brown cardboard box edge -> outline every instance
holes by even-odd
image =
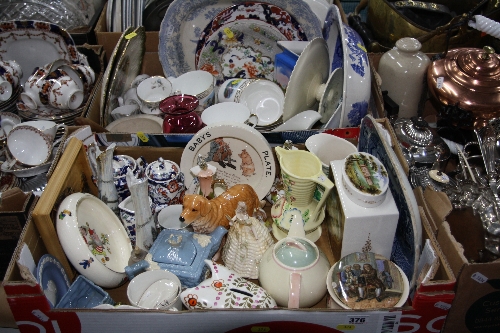
[[[95,27],[95,34],[97,39],[97,43],[103,46],[106,53],[106,61],[108,61],[118,41],[122,34],[122,32],[108,32],[106,26],[106,17],[107,3],[103,9]],[[159,38],[159,31],[146,31],[146,52],[158,52]],[[159,63],[158,55],[155,60]]]

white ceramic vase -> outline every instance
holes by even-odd
[[[417,115],[418,108],[425,82],[425,76],[427,69],[431,62],[428,56],[420,51],[421,44],[416,38],[407,37],[399,39],[396,43],[396,47],[386,52],[381,58],[379,63],[378,72],[382,80],[381,89],[383,91],[387,90],[390,98],[399,105],[399,118],[410,118]]]
[[[104,152],[97,150],[98,156],[96,157],[97,165],[97,182],[99,197],[115,214],[115,215],[119,216],[118,201],[118,194],[114,183],[113,174],[113,155],[115,144],[111,144],[113,145],[108,146]]]

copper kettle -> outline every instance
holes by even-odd
[[[478,48],[457,48],[448,51],[446,57],[435,61],[428,67],[427,78],[429,90],[438,105],[456,107],[467,114],[466,116],[472,119],[472,127],[481,128],[491,120],[500,116],[500,57],[493,48],[486,46],[482,49]]]

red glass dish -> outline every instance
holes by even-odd
[[[160,102],[159,108],[165,115],[163,123],[163,133],[195,133],[205,126],[202,121],[201,118],[195,110],[198,107],[199,103],[198,99],[194,96],[185,94],[175,95],[166,98]]]

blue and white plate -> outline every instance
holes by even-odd
[[[382,129],[373,117],[367,115],[361,122],[360,134],[358,144],[358,150],[361,152],[366,152],[377,157],[386,168],[389,176],[389,187],[399,210],[399,218],[392,250],[391,260],[399,266],[408,278],[411,287],[415,284],[416,276],[416,268],[418,264],[421,247],[422,231],[421,221],[416,200],[409,182],[402,168],[400,163],[390,145],[386,140]]]
[[[228,7],[246,2],[246,0],[174,0],[168,8],[162,22],[159,34],[159,57],[164,73],[166,77],[177,77],[189,71],[196,70],[195,61],[195,55],[198,41],[203,30],[218,13]],[[322,25],[317,17],[308,5],[302,0],[269,0],[265,2],[278,6],[296,18],[306,35],[309,41],[316,37],[322,37]]]
[[[62,298],[70,288],[70,284],[69,279],[62,265],[57,258],[49,254],[44,254],[39,261],[36,270],[36,278],[50,304],[52,309]]]

